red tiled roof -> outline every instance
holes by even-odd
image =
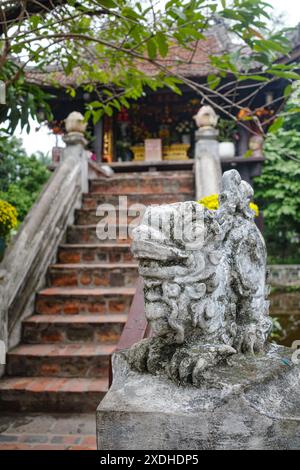
[[[219,25],[207,32],[206,39],[197,42],[191,43],[189,49],[176,45],[170,47],[168,56],[160,61],[161,65],[170,69],[173,73],[187,77],[204,77],[215,71],[210,62],[210,55],[217,56],[233,50],[235,46],[231,42],[224,26]],[[32,70],[28,70],[26,74],[28,81],[41,85],[48,86],[56,82],[62,87],[70,86],[77,87],[83,82],[80,68],[75,68],[69,77],[62,71],[53,68],[48,70],[48,73],[43,73]],[[141,61],[138,66],[141,71],[148,75],[153,76],[159,72],[157,66],[149,61]]]

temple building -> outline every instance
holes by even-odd
[[[205,40],[198,41],[197,45],[190,50],[174,45],[169,52],[171,71],[187,79],[197,87],[191,87],[186,84],[179,85],[182,95],[177,94],[165,87],[155,91],[146,88],[142,97],[136,101],[132,101],[128,109],[124,107],[119,111],[115,111],[111,117],[105,116],[94,125],[90,122],[88,130],[93,137],[93,150],[96,161],[105,161],[109,163],[124,162],[138,162],[149,159],[145,152],[145,141],[151,154],[162,160],[171,161],[186,161],[194,157],[195,134],[194,115],[202,104],[212,104],[221,118],[219,122],[220,140],[234,144],[232,158],[239,156],[263,157],[262,152],[263,139],[254,135],[246,121],[239,124],[227,116],[242,117],[251,111],[261,123],[265,117],[269,125],[272,121],[272,116],[284,100],[283,96],[286,80],[280,79],[261,87],[261,82],[243,81],[243,85],[236,88],[236,81],[233,74],[227,74],[221,81],[219,87],[236,105],[228,105],[221,94],[213,90],[206,96],[201,95],[195,88],[207,84],[208,77],[216,72],[211,64],[210,56],[218,56],[235,51],[238,46],[232,43],[223,24],[215,25],[208,33]],[[97,99],[96,94],[85,91],[83,86],[77,86],[76,70],[69,76],[55,69],[46,75],[32,71],[27,72],[27,80],[39,84],[54,97],[50,103],[55,121],[48,124],[55,132],[59,132],[67,115],[74,110],[85,113],[87,103]],[[140,68],[149,76],[158,72],[153,65],[145,62]],[[66,89],[71,86],[76,89],[76,96],[71,98]],[[249,148],[253,151],[251,155],[247,155]],[[59,85],[53,86],[53,79]],[[262,129],[256,128],[259,134]],[[255,92],[259,86],[260,92]]]

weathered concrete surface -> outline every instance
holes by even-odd
[[[114,381],[111,388],[99,406],[97,413],[97,436],[98,450],[132,450],[136,449],[179,450],[223,449],[300,449],[300,366],[291,362],[292,350],[279,346],[269,345],[266,355],[252,356],[236,355],[228,359],[229,365],[219,365],[213,369],[208,369],[202,386],[198,388],[191,386],[178,386],[165,378],[131,371],[126,362],[126,351],[115,354],[113,359]]]

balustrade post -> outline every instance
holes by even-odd
[[[86,150],[87,141],[84,136],[86,130],[87,124],[84,120],[84,118],[81,113],[73,111],[66,119],[65,124],[67,133],[63,138],[64,143],[65,141],[66,146],[63,150],[63,160],[72,157],[81,160],[81,165],[82,169],[81,174],[81,186],[84,193],[88,192],[88,153]]]
[[[195,162],[195,172],[196,194],[197,200],[212,194],[220,193],[222,172],[219,154],[218,130],[216,129],[218,117],[211,106],[203,106],[194,118],[196,122],[198,129],[196,133]]]

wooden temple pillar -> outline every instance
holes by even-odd
[[[96,155],[96,159],[97,163],[102,161],[103,153],[103,119],[100,119],[94,126],[94,134],[95,138],[94,143],[94,150]]]

